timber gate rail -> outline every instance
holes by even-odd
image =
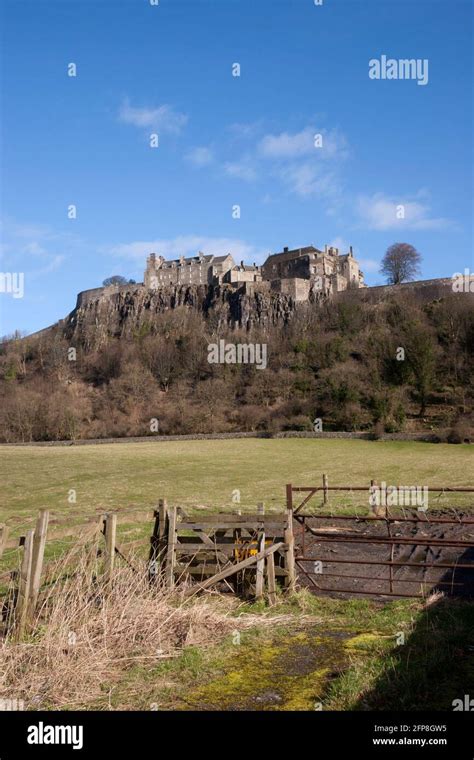
[[[303,487],[287,484],[287,509],[292,511],[295,520],[302,528],[295,533],[295,561],[304,584],[321,594],[386,596],[395,597],[424,597],[434,589],[455,595],[474,597],[474,509],[471,516],[452,508],[439,511],[408,508],[374,507],[369,511],[370,498],[378,487],[374,480],[369,486],[329,486],[327,475],[323,475],[322,486]],[[345,511],[337,506],[337,513],[327,511],[331,492],[365,492],[367,499],[354,514],[340,514]],[[429,489],[432,494],[474,494],[474,487],[440,487],[436,486]],[[309,511],[302,511],[318,493],[322,496],[322,504]]]
[[[0,525],[0,609],[5,631],[13,631],[18,640],[32,628],[37,610],[61,589],[57,584],[76,573],[78,551],[85,551],[86,569],[96,584],[113,582],[117,561],[123,561],[134,573],[143,573],[150,585],[171,588],[185,581],[190,586],[184,590],[185,595],[192,595],[220,584],[234,592],[259,599],[264,597],[271,606],[276,602],[278,586],[292,594],[295,587],[293,520],[290,512],[265,514],[263,504],[259,504],[256,513],[210,513],[190,516],[182,507],[168,507],[166,499],[160,499],[158,508],[146,510],[128,509],[99,514],[84,519],[82,515],[50,519],[49,510],[40,510],[36,523],[31,518],[23,535],[10,536],[10,525]],[[45,560],[45,550],[51,545],[58,547],[65,560]],[[151,534],[130,540],[130,536],[144,531],[140,523],[150,523]],[[71,526],[70,521],[75,517],[83,520]]]

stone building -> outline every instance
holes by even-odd
[[[302,248],[289,250],[285,247],[281,253],[271,254],[262,266],[244,264],[236,265],[231,254],[222,256],[206,255],[200,252],[197,256],[166,261],[163,257],[152,253],[148,256],[144,278],[145,288],[157,289],[169,285],[229,285],[235,288],[250,285],[289,295],[296,301],[307,301],[311,293],[325,297],[346,289],[350,286],[358,288],[365,287],[363,275],[350,247],[348,253],[341,255],[338,248],[325,246],[324,252],[312,246]]]
[[[155,289],[169,285],[197,285],[201,284],[206,285],[221,281],[225,274],[236,265],[230,254],[222,256],[205,255],[200,252],[197,256],[186,258],[182,256],[178,259],[168,261],[152,252],[147,258],[144,280],[145,287]]]
[[[253,265],[246,265],[242,261],[240,265],[236,265],[226,272],[223,277],[223,282],[237,285],[244,282],[256,283],[262,281],[262,268],[258,266],[254,263]]]
[[[357,261],[354,257],[351,246],[348,253],[341,255],[338,248],[325,246],[324,252],[312,246],[291,250],[284,248],[282,252],[270,255],[263,264],[262,271],[263,280],[272,282],[296,279],[310,281],[314,289],[330,294],[344,290],[350,286],[359,288],[365,287],[363,274]]]

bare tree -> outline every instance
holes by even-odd
[[[127,280],[125,277],[118,275],[113,275],[103,280],[103,286],[108,287],[106,286],[115,285],[123,285],[127,284]]]
[[[381,272],[387,279],[388,284],[398,284],[410,280],[414,280],[416,276],[420,274],[421,255],[412,245],[405,243],[395,243],[388,248],[382,261]]]

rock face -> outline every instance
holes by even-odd
[[[329,296],[310,288],[306,301],[296,300],[294,295],[272,290],[269,283],[244,283],[238,288],[228,285],[175,285],[152,290],[140,285],[111,286],[84,291],[78,295],[75,309],[57,327],[71,343],[89,348],[98,348],[110,337],[130,337],[141,334],[152,328],[157,316],[180,307],[193,309],[202,314],[207,321],[211,330],[223,330],[283,327],[289,323],[297,311],[304,311],[308,305],[325,300]],[[397,292],[404,291],[421,303],[452,294],[452,279],[439,279],[406,283],[395,286],[383,286],[356,290],[361,301],[378,302]],[[472,289],[468,295],[472,300],[474,291],[474,275]],[[344,297],[344,293],[337,293],[334,298]]]
[[[248,330],[255,327],[264,329],[270,326],[283,326],[288,323],[297,309],[304,308],[302,304],[297,304],[291,296],[244,286],[238,290],[228,286],[192,285],[167,287],[159,290],[149,290],[142,286],[128,286],[101,288],[80,293],[75,308],[63,323],[64,336],[75,343],[90,347],[98,347],[108,337],[131,337],[152,326],[156,316],[183,306],[202,313],[213,329],[224,328],[232,329],[241,328]]]

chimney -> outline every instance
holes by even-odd
[[[283,250],[284,253],[288,253],[288,249],[289,251],[288,247],[284,247]]]
[[[240,265],[240,266],[242,270],[244,266],[244,262],[242,261],[241,260]]]
[[[353,256],[353,249],[351,244],[350,249],[350,255]]]

